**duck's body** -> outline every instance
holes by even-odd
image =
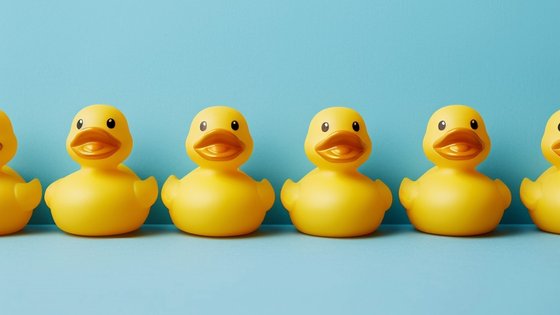
[[[363,119],[359,113],[352,109],[343,107],[331,107],[321,111],[311,120],[304,147],[307,156],[317,167],[296,183],[289,179],[285,183],[282,189],[281,199],[284,206],[289,212],[293,224],[300,231],[307,234],[326,237],[352,237],[365,235],[374,232],[380,224],[386,211],[391,207],[392,196],[388,187],[379,180],[372,180],[358,171],[358,167],[367,160],[371,152],[372,144]]]
[[[32,215],[33,209],[39,205],[42,195],[42,188],[39,180],[35,179],[27,183],[17,172],[6,165],[16,154],[18,145],[16,137],[10,120],[6,113],[0,110],[0,235],[12,234],[19,231],[25,227],[29,221]]]
[[[423,148],[426,155],[436,166],[429,170],[416,181],[404,178],[400,186],[399,195],[400,200],[405,209],[411,222],[418,230],[428,233],[453,236],[467,236],[485,234],[495,229],[511,202],[511,192],[501,180],[493,180],[476,170],[477,165],[481,163],[490,152],[491,142],[480,114],[470,107],[462,105],[452,105],[441,108],[433,114],[429,121],[423,141]]]
[[[293,223],[301,232],[312,235],[332,237],[349,237],[369,234],[377,229],[392,202],[391,192],[387,186],[379,180],[374,181],[356,171],[346,172],[336,172],[328,170],[315,169],[296,183],[288,180],[282,190],[282,200],[289,213]]]
[[[273,206],[275,195],[272,186],[266,179],[257,182],[238,168],[248,160],[252,152],[253,142],[247,123],[241,113],[232,108],[224,106],[213,106],[200,111],[193,120],[185,145],[189,157],[200,166],[180,180],[172,174],[165,183],[162,190],[162,199],[169,211],[173,223],[181,230],[188,233],[205,236],[218,237],[238,236],[251,233],[259,228],[267,211]]]
[[[270,184],[267,180],[257,182],[241,171],[223,171],[205,168],[198,168],[181,179],[172,178],[166,182],[162,191],[162,197],[165,204],[169,209],[173,223],[182,231],[194,234],[208,236],[231,236],[247,234],[256,230],[261,224],[267,212],[271,207],[274,201],[274,193]]]
[[[474,171],[466,171],[450,168],[441,168],[436,166],[420,177],[417,181],[404,180],[399,193],[402,204],[407,210],[407,214],[411,222],[418,230],[429,233],[443,235],[462,236],[484,234],[493,230],[499,223],[510,201],[509,191],[500,180],[492,180],[480,172]]]
[[[68,233],[87,236],[98,236],[122,234],[136,230],[145,222],[151,206],[157,197],[157,184],[153,178],[143,181],[135,174],[123,165],[118,168],[105,170],[106,169],[84,168],[56,181],[48,187],[45,196],[45,200],[51,211],[54,221],[59,228]]]
[[[37,207],[41,200],[42,194],[41,186],[38,180],[35,179],[28,183],[17,173],[7,166],[3,166],[0,171],[0,235],[12,234],[20,230],[27,225],[33,213],[33,209]]]
[[[534,182],[526,178],[522,181],[520,189],[520,197],[525,206],[529,209],[529,213],[533,221],[541,230],[553,233],[560,234],[560,111],[558,111],[549,118],[544,131],[541,142],[541,149],[545,158],[553,165],[539,176]]]
[[[555,166],[553,166],[539,176],[535,182],[528,179],[524,179],[521,185],[520,191],[521,195],[521,199],[525,206],[529,209],[529,213],[534,223],[542,230],[553,233],[560,234],[560,170]]]
[[[132,140],[126,119],[122,113],[114,107],[106,105],[92,105],[81,110],[74,119],[67,141],[67,150],[71,157],[81,165],[81,169],[50,184],[45,194],[45,200],[58,227],[68,233],[85,236],[107,236],[131,232],[139,228],[147,218],[151,206],[155,203],[158,193],[158,187],[154,176],[142,181],[132,170],[121,164],[132,151]]]

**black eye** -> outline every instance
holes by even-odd
[[[442,121],[439,122],[438,127],[439,130],[444,130],[446,127],[446,122],[442,120]]]
[[[81,129],[83,125],[83,120],[81,119],[79,119],[76,125],[77,129]]]
[[[234,130],[238,130],[239,128],[239,124],[235,119],[233,122],[232,120],[231,127]]]
[[[115,127],[115,123],[114,119],[110,118],[109,118],[106,123],[107,127],[111,129],[113,129]]]
[[[560,123],[558,126],[558,130],[560,131]]]
[[[328,122],[324,122],[321,127],[321,128],[323,132],[327,132],[329,129],[329,124]]]
[[[201,131],[205,131],[207,128],[207,123],[206,121],[202,121],[200,124],[200,129]]]
[[[352,125],[353,130],[357,132],[360,130],[360,126],[358,122],[356,121],[354,121]]]
[[[470,125],[472,129],[476,130],[478,127],[478,122],[474,119],[473,118],[470,122]]]

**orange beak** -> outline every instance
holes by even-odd
[[[476,157],[484,148],[484,144],[478,135],[473,130],[462,128],[458,128],[449,131],[433,145],[435,151],[443,157],[450,160],[468,160]]]
[[[234,159],[242,153],[245,147],[244,143],[235,136],[232,132],[222,129],[216,129],[209,132],[199,141],[194,146],[195,151],[202,157],[211,161],[226,161]]]
[[[346,131],[336,131],[316,145],[315,150],[321,157],[330,162],[339,163],[351,162],[356,160],[362,156],[365,150],[364,145],[359,137],[354,133]]]
[[[84,129],[75,136],[70,145],[72,149],[79,157],[87,159],[103,159],[109,157],[119,150],[121,143],[105,130],[93,127]]]
[[[560,140],[558,141],[557,141],[552,145],[552,149],[556,154],[560,156]]]

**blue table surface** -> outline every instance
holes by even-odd
[[[404,313],[427,314],[550,314],[559,312],[558,293],[560,286],[560,236],[540,232],[532,225],[503,225],[490,235],[471,238],[442,237],[419,233],[408,225],[384,225],[372,236],[349,239],[331,239],[307,236],[299,233],[290,225],[270,225],[247,237],[221,239],[197,237],[185,234],[168,225],[149,225],[130,235],[104,238],[86,238],[67,235],[49,225],[29,226],[21,233],[0,238],[0,314],[40,313],[47,314],[166,314],[170,313],[193,314],[290,314],[400,314]]]

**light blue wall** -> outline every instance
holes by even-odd
[[[0,6],[0,105],[11,117],[20,141],[20,151],[10,164],[27,178],[38,177],[45,185],[78,168],[65,152],[64,143],[72,117],[81,107],[94,103],[109,103],[121,108],[128,118],[135,141],[135,148],[127,163],[142,176],[156,175],[161,185],[169,174],[183,175],[196,166],[186,156],[183,144],[191,118],[202,108],[216,104],[226,104],[240,109],[249,121],[255,141],[254,155],[243,169],[256,178],[268,177],[278,192],[286,176],[297,180],[312,168],[302,150],[308,122],[316,112],[327,106],[344,105],[360,110],[367,123],[374,143],[374,153],[362,169],[367,175],[387,181],[396,196],[400,181],[405,176],[416,178],[431,166],[422,153],[421,142],[426,122],[435,109],[451,103],[465,103],[477,108],[485,118],[493,144],[492,152],[480,169],[492,177],[501,177],[512,190],[514,199],[502,222],[522,223],[531,222],[518,197],[519,183],[524,176],[535,177],[548,166],[540,152],[539,143],[545,121],[560,105],[560,1],[150,1],[1,1]],[[266,223],[289,223],[289,218],[278,201],[267,217]],[[408,222],[403,208],[395,202],[384,223]],[[159,200],[148,220],[153,223],[170,222],[166,210]],[[34,214],[32,223],[52,222],[44,203]]]

